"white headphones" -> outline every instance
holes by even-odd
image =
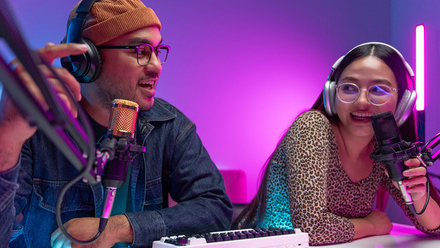
[[[336,115],[335,101],[336,97],[336,83],[334,77],[335,72],[343,59],[349,53],[355,49],[362,46],[369,45],[381,45],[386,46],[390,48],[396,52],[400,57],[405,66],[407,72],[412,82],[412,88],[415,89],[414,75],[413,71],[409,65],[405,60],[402,55],[398,50],[391,46],[385,43],[377,42],[368,42],[359,45],[353,48],[345,55],[340,58],[333,64],[332,69],[323,90],[323,96],[324,106],[326,113],[330,116]],[[411,113],[413,109],[417,95],[415,90],[408,90],[406,89],[395,111],[394,116],[396,120],[397,125],[400,126],[403,124]]]

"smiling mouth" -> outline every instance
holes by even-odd
[[[149,89],[151,89],[149,90],[154,89],[154,83],[155,85],[154,81],[149,81],[151,82],[140,82],[138,85],[143,88]]]
[[[371,119],[372,114],[366,113],[351,113],[352,118],[356,120],[364,121],[364,122],[368,121],[368,123]]]

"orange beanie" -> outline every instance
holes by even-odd
[[[94,3],[87,17],[87,20],[84,25],[82,35],[92,41],[97,46],[116,38],[122,35],[146,26],[156,26],[161,30],[161,24],[158,18],[152,9],[147,7],[139,0],[102,0]],[[76,10],[80,2],[71,10],[68,21],[68,27],[70,23],[70,20],[76,17]]]

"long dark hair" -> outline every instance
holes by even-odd
[[[353,62],[358,59],[369,56],[374,56],[382,60],[393,72],[396,78],[398,86],[398,103],[401,100],[405,90],[414,90],[413,82],[404,63],[400,54],[393,48],[380,43],[367,43],[367,44],[356,47],[344,56],[337,68],[331,76],[336,83],[344,69]],[[263,167],[264,173],[258,192],[254,198],[243,210],[234,221],[233,228],[254,228],[263,220],[266,208],[267,201],[267,182],[272,158],[276,152],[276,148]],[[403,125],[399,127],[402,139],[406,141],[417,142],[417,126],[414,112],[413,110]],[[317,110],[322,112],[330,121],[339,122],[337,115],[333,116],[328,115],[324,108],[323,94],[321,93],[313,105],[310,110]],[[280,139],[277,148],[281,141]]]

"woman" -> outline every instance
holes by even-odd
[[[389,233],[393,225],[384,213],[373,208],[376,193],[381,186],[390,193],[416,227],[426,233],[440,236],[440,212],[438,195],[432,190],[428,205],[422,215],[414,215],[405,204],[401,193],[387,174],[384,164],[371,160],[370,155],[378,145],[369,116],[387,111],[393,112],[399,125],[403,141],[418,141],[414,116],[412,112],[416,93],[410,89],[412,70],[397,50],[387,44],[374,42],[362,44],[354,48],[336,62],[322,95],[317,100],[311,110],[300,115],[294,122],[278,145],[268,162],[260,188],[256,196],[235,221],[237,228],[263,227],[299,228],[304,232],[309,233],[310,245],[349,242],[358,238]],[[403,181],[414,202],[415,211],[420,213],[427,199],[426,170],[417,158],[404,161],[409,168],[402,173],[409,178]]]

